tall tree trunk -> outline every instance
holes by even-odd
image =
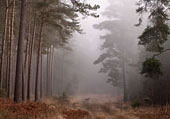
[[[122,65],[123,81],[123,89],[124,97],[123,98],[124,102],[127,102],[128,98],[127,89],[126,74],[126,70],[125,57],[125,53],[124,53]]]
[[[33,57],[34,45],[35,40],[36,26],[36,16],[34,19],[33,32],[30,46],[30,53],[29,57],[30,55],[29,60],[28,74],[28,78],[27,82],[28,80],[27,85],[27,99],[30,100],[31,100],[31,83],[32,69],[32,61]]]
[[[48,92],[49,88],[49,49],[47,49],[47,59],[46,70],[47,74],[46,81],[46,96],[49,96],[49,90]]]
[[[43,54],[41,52],[41,71],[40,76],[41,74],[40,79],[40,98],[44,97],[43,96],[43,75],[42,77],[43,73],[43,56],[42,58]]]
[[[6,3],[5,17],[4,26],[3,36],[2,43],[1,57],[0,64],[0,89],[4,88],[3,87],[3,75],[4,61],[5,56],[4,55],[5,51],[5,47],[7,38],[7,33],[8,19],[9,5],[9,1],[7,0],[5,1]]]
[[[48,82],[49,80],[49,85],[48,88],[49,86],[48,93],[50,97],[51,95],[51,61],[52,57],[51,59],[52,53],[52,47],[50,45],[50,48],[49,53],[50,51],[49,56],[49,64],[48,69],[49,73]]]
[[[8,95],[9,89],[9,52],[8,48],[9,46],[7,44],[7,49],[6,62],[6,83],[4,84],[6,84],[5,88],[7,92]],[[9,95],[8,96],[9,98]]]
[[[21,8],[20,23],[19,34],[18,43],[17,54],[16,69],[15,83],[14,96],[14,101],[17,102],[17,103],[22,101],[22,65],[23,61],[24,47],[24,38],[25,26],[25,22],[26,6],[26,0],[21,0]]]
[[[38,54],[37,58],[37,62],[36,75],[35,88],[35,101],[38,101],[39,99],[39,75],[40,69],[39,71],[40,67],[40,60],[42,48],[42,38],[43,32],[44,22],[44,18],[43,16],[41,23],[40,33],[39,40]]]
[[[12,91],[11,93],[12,85],[12,81],[14,80],[13,77],[13,51],[14,47],[13,49],[14,41],[14,28],[15,14],[15,0],[13,0],[12,14],[11,17],[11,30],[10,35],[11,33],[10,38],[10,53],[9,60],[10,58],[9,65],[9,75],[8,88],[9,88],[8,91],[8,97],[10,97],[11,98],[12,93],[11,95]]]
[[[51,87],[50,85],[51,89],[51,96],[53,96],[53,65],[54,51],[54,46],[52,46],[51,55],[51,71],[50,69],[51,73],[50,71],[51,75]]]
[[[25,87],[26,76],[27,72],[25,71],[27,71],[26,67],[27,69],[28,58],[29,52],[30,38],[30,24],[29,22],[28,29],[28,33],[26,46],[25,59],[24,63],[23,72],[22,85],[22,98],[24,102],[26,99],[26,98],[25,95],[26,97],[25,92],[26,92]]]
[[[6,75],[5,84],[5,88],[8,94],[9,90],[8,86],[9,82],[9,40],[11,36],[10,37],[11,33],[10,34],[11,30],[11,19],[10,14],[10,10],[9,8],[8,17],[8,39],[6,45],[6,72],[5,70]],[[8,95],[8,97],[9,97],[9,96]]]

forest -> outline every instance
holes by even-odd
[[[170,119],[170,59],[170,40],[170,26],[169,22],[170,10],[170,0],[0,0],[0,119]]]

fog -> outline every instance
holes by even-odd
[[[121,21],[127,24],[123,29],[127,29],[131,32],[128,36],[124,36],[125,34],[120,32],[121,38],[120,36],[118,40],[121,42],[125,42],[125,45],[120,47],[124,48],[130,56],[128,59],[130,63],[138,63],[138,41],[137,37],[141,31],[141,28],[137,28],[134,26],[138,21],[138,16],[135,11],[136,9],[136,0],[119,0],[115,1],[109,0],[103,1],[99,0],[90,1],[90,4],[99,4],[101,8],[96,12],[101,16],[98,18],[88,17],[83,20],[80,16],[81,22],[81,26],[83,30],[84,34],[74,33],[73,36],[68,45],[72,50],[70,51],[57,49],[55,53],[55,63],[60,63],[56,68],[54,76],[55,78],[54,80],[62,80],[67,84],[63,84],[62,90],[56,87],[61,87],[60,83],[58,86],[54,86],[54,90],[60,90],[59,92],[61,93],[66,91],[68,87],[67,83],[74,79],[78,82],[75,84],[76,90],[74,88],[74,94],[112,94],[110,95],[121,94],[122,90],[119,88],[113,86],[107,82],[107,78],[108,78],[107,74],[99,73],[99,71],[102,66],[102,64],[94,65],[94,61],[102,54],[103,50],[100,49],[104,41],[100,37],[110,33],[109,29],[100,28],[96,30],[95,25],[102,24],[106,21],[110,21],[114,23]],[[132,68],[127,74],[129,78],[134,78],[134,74],[140,72],[131,73],[137,69]],[[117,25],[113,25],[114,29],[122,30],[121,26]],[[57,69],[61,64],[64,65],[62,71],[57,71]],[[124,38],[124,37],[129,39],[127,43]],[[62,79],[61,76],[62,72],[64,73]],[[114,39],[113,35],[113,40],[117,38],[117,35]]]
[[[170,1],[168,0],[0,0],[0,95],[0,118],[40,118],[47,118],[72,119],[103,119],[134,118],[132,119],[147,117],[150,119],[160,119],[169,117],[170,111],[170,79],[170,35]]]

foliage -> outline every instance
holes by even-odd
[[[141,106],[141,105],[140,101],[136,100],[132,102],[131,105],[132,108],[136,108]]]
[[[73,7],[75,11],[80,13],[84,16],[86,17],[87,16],[99,17],[99,15],[93,12],[92,14],[90,11],[90,10],[94,11],[100,8],[100,6],[99,5],[95,5],[93,6],[89,4],[84,3],[86,2],[81,2],[81,0],[71,0],[71,1],[73,5]]]
[[[170,8],[169,4],[169,0],[139,0],[138,4],[137,2],[138,8],[136,11],[141,17],[139,19],[139,24],[136,26],[140,26],[142,22],[142,17],[144,13],[147,13],[149,22],[147,26],[143,32],[142,35],[139,36],[139,45],[141,45],[145,46],[146,50],[147,51],[154,52],[163,53],[164,47],[164,43],[168,40],[168,36],[170,33],[170,29],[167,23],[169,19],[169,8]],[[162,75],[163,72],[161,70],[161,65],[160,61],[155,59],[156,58],[148,58],[150,59],[146,59],[146,60],[143,64],[142,74],[146,74],[145,76],[153,78],[154,77],[156,77]]]
[[[120,68],[120,62],[119,62],[117,57],[118,55],[118,51],[115,49],[108,47],[109,48],[104,47],[107,49],[105,53],[101,54],[98,59],[93,63],[96,64],[102,63],[103,67],[100,69],[99,73],[107,73],[108,75],[107,83],[109,83],[113,86],[119,86],[121,85],[120,83],[120,79],[119,81],[120,77],[120,71],[119,66]]]
[[[164,42],[168,40],[168,38],[167,38],[170,33],[170,30],[168,25],[167,24],[163,24],[159,26],[154,26],[152,27],[148,26],[144,31],[140,37],[139,35],[140,42],[139,40],[139,45],[143,45],[146,46],[146,50],[149,51],[161,52],[164,49],[163,46],[162,46]]]
[[[50,1],[41,2],[43,1],[33,2],[37,4],[35,4],[33,5],[35,10],[37,11],[36,14],[38,20],[39,22],[42,18],[42,16],[45,20],[46,28],[44,33],[43,44],[43,49],[45,53],[46,48],[48,48],[52,45],[57,48],[59,46],[64,46],[72,36],[73,32],[83,33],[81,32],[83,32],[80,26],[80,23],[78,18],[80,15],[80,14],[84,16],[85,17],[89,16],[96,17],[100,17],[94,12],[91,11],[95,11],[101,7],[99,5],[95,5],[93,6],[82,1],[78,1],[76,0],[68,2],[59,0],[48,0]]]
[[[143,66],[141,74],[145,74],[146,77],[155,78],[157,78],[162,75],[162,73],[161,66],[162,66],[159,60],[158,60],[154,58],[148,58],[143,62]]]
[[[6,90],[2,89],[0,91],[0,97],[2,98],[3,97],[7,97],[7,93]]]

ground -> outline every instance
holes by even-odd
[[[115,99],[112,97],[104,95],[92,95],[84,96],[80,95],[82,96],[77,96],[66,98],[68,97],[59,97],[61,98],[55,97],[41,100],[41,101],[37,103],[33,102],[27,102],[19,104],[16,104],[11,100],[3,98],[0,99],[0,119],[170,119],[170,106],[158,107],[160,106],[154,107],[150,107],[152,106],[146,107],[132,108],[129,104],[125,104],[120,101]]]

